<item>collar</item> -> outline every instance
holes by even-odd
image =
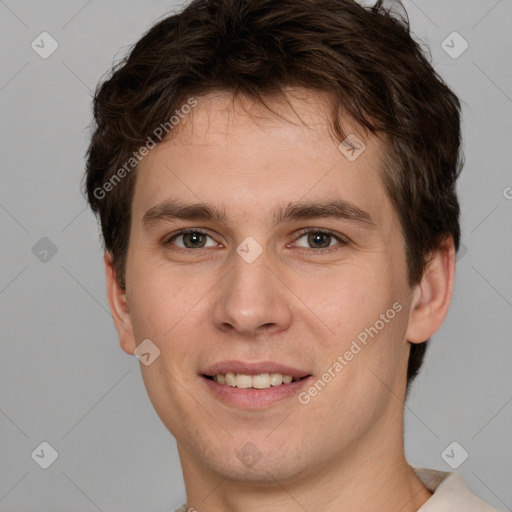
[[[415,473],[428,490],[434,494],[431,497],[417,512],[496,512],[498,511],[487,504],[475,495],[467,488],[462,479],[457,473],[450,473],[426,468],[422,468],[411,466]]]

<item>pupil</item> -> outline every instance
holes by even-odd
[[[308,237],[308,241],[311,245],[320,244],[321,247],[328,247],[330,242],[330,235],[326,233],[318,232],[314,233],[310,233]],[[324,241],[323,245],[322,243],[322,236],[324,240]]]
[[[198,247],[197,243],[202,244],[198,246],[203,247],[204,243],[204,240],[202,240],[203,236],[202,234],[195,232],[193,233],[185,233],[184,238],[184,244],[187,248],[191,248]],[[187,243],[187,242],[190,238],[191,240],[191,244]],[[203,244],[200,243],[203,241]]]

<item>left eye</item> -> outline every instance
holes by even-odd
[[[175,240],[182,238],[182,245],[178,244],[174,244],[180,247],[187,249],[201,248],[215,246],[217,242],[213,241],[210,245],[206,245],[206,239],[211,237],[205,233],[201,231],[183,231],[178,233],[169,239],[167,243],[175,242]]]
[[[320,231],[316,230],[303,233],[297,240],[302,240],[300,239],[306,238],[306,242],[310,246],[298,245],[302,247],[325,249],[337,244],[331,244],[331,242],[344,243],[342,239],[329,232]]]

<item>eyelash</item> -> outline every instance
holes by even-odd
[[[324,254],[332,252],[334,250],[339,250],[338,244],[339,245],[343,246],[348,244],[348,241],[343,239],[331,231],[319,228],[305,228],[298,233],[297,240],[310,233],[320,233],[329,235],[339,242],[337,245],[331,247],[320,249],[299,247],[308,252],[312,251],[319,254]],[[208,236],[208,237],[213,238],[205,231],[195,228],[185,228],[174,233],[163,242],[165,246],[171,245],[171,242],[181,235],[189,233],[196,233]],[[189,253],[193,252],[200,253],[205,250],[209,249],[209,247],[195,249],[174,247],[172,250],[178,252],[185,253]]]

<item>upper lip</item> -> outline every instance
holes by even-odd
[[[231,360],[227,360],[213,364],[205,369],[202,373],[203,375],[212,376],[219,374],[224,374],[229,372],[250,375],[257,375],[267,373],[279,373],[283,375],[289,375],[297,379],[310,375],[310,373],[306,371],[286,365],[271,361],[264,361],[258,362]]]

